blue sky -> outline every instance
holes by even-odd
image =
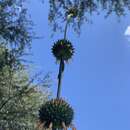
[[[79,37],[69,29],[68,32],[68,39],[71,40],[75,48],[76,53],[70,63],[66,65],[64,76],[62,84],[62,96],[69,101],[72,105],[75,111],[75,116],[74,123],[78,130],[130,130],[130,43],[124,34],[126,29],[130,24],[130,14],[125,17],[121,18],[120,22],[116,16],[112,15],[108,19],[104,19],[104,15],[102,14],[99,16],[94,15],[92,18],[94,24],[84,24],[82,28],[82,33]],[[35,24],[35,30],[39,36],[43,36],[43,39],[35,40],[33,42],[32,49],[33,55],[32,59],[35,63],[37,69],[41,70],[46,73],[50,71],[53,80],[53,84],[51,88],[54,96],[56,95],[57,83],[58,64],[56,64],[55,59],[52,55],[50,49],[53,44],[53,42],[63,37],[62,33],[56,33],[53,38],[50,37],[52,32],[47,20],[48,10],[48,6],[47,2],[41,5],[40,1],[32,1],[28,2],[30,13]]]

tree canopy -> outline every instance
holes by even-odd
[[[24,0],[0,0],[0,41],[2,41],[8,45],[10,47],[14,48],[14,49],[22,52],[25,48],[26,46],[31,44],[32,39],[33,35],[32,28],[32,21],[28,18],[27,11],[27,10],[24,5]]]
[[[10,70],[8,66],[4,66],[3,70],[0,73],[0,99],[1,97],[0,104],[0,129],[3,130],[35,130],[37,121],[38,119],[38,111],[40,107],[47,99],[48,98],[48,94],[44,92],[41,92],[38,88],[42,86],[38,84],[34,84],[34,81],[33,81],[36,77],[32,79],[29,79],[29,77],[25,70],[20,70],[16,72],[10,72]],[[45,83],[41,83],[44,85],[41,87],[44,87]]]
[[[67,12],[72,9],[78,12],[76,18],[71,19],[71,22],[73,27],[75,31],[78,31],[83,23],[86,21],[89,21],[90,16],[95,13],[98,14],[102,12],[102,11],[106,12],[105,17],[107,17],[112,14],[115,13],[118,17],[125,15],[128,10],[130,10],[130,1],[128,0],[49,0],[50,6],[49,16],[49,20],[52,24],[53,25],[53,29],[55,32],[58,28],[62,29],[61,20],[62,22],[62,23],[66,21],[67,17]]]
[[[31,42],[34,35],[33,34],[32,27],[32,22],[29,18],[27,12],[26,6],[24,4],[24,0],[0,0],[0,129],[3,130],[34,130],[36,127],[36,125],[38,117],[38,111],[42,103],[43,104],[48,98],[49,94],[47,90],[48,85],[48,76],[42,77],[40,77],[37,75],[31,77],[28,72],[28,69],[22,61],[21,58],[25,58],[23,56],[31,46]],[[41,90],[40,88],[42,88],[42,92]]]

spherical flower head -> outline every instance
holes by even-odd
[[[72,17],[70,18],[76,18],[78,14],[78,9],[75,7],[70,7],[72,8],[68,9],[67,14],[68,18]]]
[[[62,122],[63,124],[63,121],[68,128],[71,124],[73,119],[74,114],[73,110],[67,102],[62,99],[53,99],[49,101],[44,104],[39,111],[39,118],[41,123],[45,123],[44,126],[45,128],[49,128],[49,126],[52,122],[53,125],[52,126],[53,129],[62,129],[63,127]]]
[[[56,42],[54,44],[52,48],[52,52],[54,56],[55,56],[57,61],[60,61],[61,59],[65,61],[67,61],[72,58],[72,57],[74,53],[74,49],[70,41],[62,39],[60,40],[59,40]]]

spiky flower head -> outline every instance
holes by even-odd
[[[70,41],[62,39],[60,40],[59,40],[56,42],[54,44],[52,48],[52,52],[54,56],[55,56],[57,61],[61,60],[61,59],[65,61],[67,61],[72,58],[73,54],[74,54],[74,50],[73,46]]]
[[[54,124],[52,126],[53,129],[59,128],[57,129],[61,129],[63,128],[62,123],[63,121],[68,128],[69,126],[72,122],[74,114],[73,110],[67,102],[62,99],[53,99],[49,101],[44,104],[39,111],[39,118],[41,123],[45,123],[44,126],[45,128],[49,128],[50,123]]]
[[[75,7],[70,7],[72,8],[68,9],[67,14],[67,16],[69,16],[73,18],[76,18],[78,14],[78,9]]]

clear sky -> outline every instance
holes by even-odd
[[[82,28],[80,38],[74,33],[70,30],[67,36],[72,42],[75,47],[76,52],[73,58],[68,65],[66,65],[64,76],[62,84],[62,96],[70,102],[73,107],[75,111],[75,116],[74,123],[78,130],[130,130],[130,43],[124,34],[126,29],[130,24],[130,14],[120,20],[114,15],[108,18],[109,19],[104,19],[103,13],[99,16],[92,16],[93,24],[85,24]],[[35,24],[35,30],[37,34],[45,38],[38,40],[34,40],[32,48],[33,55],[32,59],[39,70],[46,72],[52,72],[51,76],[53,80],[53,84],[51,88],[54,96],[56,95],[57,83],[58,64],[56,64],[55,59],[52,55],[50,49],[53,44],[53,42],[57,40],[62,37],[61,33],[56,33],[52,39],[50,36],[52,32],[47,20],[48,10],[48,6],[47,1],[42,5],[40,1],[35,0],[31,0],[28,4],[30,9],[31,16]]]

